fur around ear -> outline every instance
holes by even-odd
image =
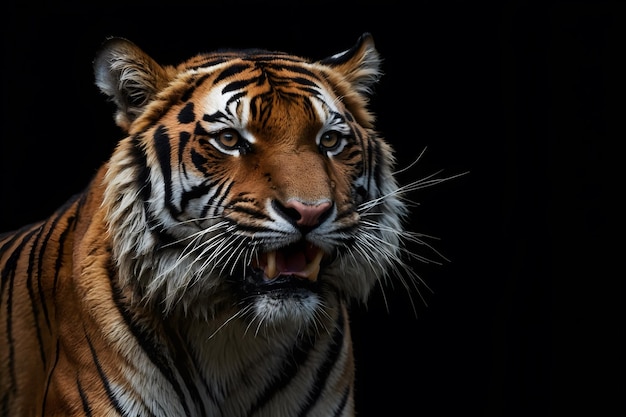
[[[121,38],[110,38],[104,44],[94,60],[95,81],[100,90],[105,94],[116,104],[117,108],[115,115],[115,120],[118,126],[128,132],[130,125],[143,111],[145,107],[169,81],[167,68],[160,65],[131,41]]]
[[[360,93],[366,95],[371,95],[373,86],[380,78],[382,74],[381,67],[382,60],[375,47],[372,34],[366,32],[360,36],[355,45],[349,49],[331,56],[320,61],[321,64],[327,65],[344,74],[347,81]]]
[[[326,73],[328,78],[332,80],[337,94],[359,123],[368,128],[374,128],[375,115],[368,110],[368,103],[372,95],[374,86],[379,80],[382,75],[382,59],[375,48],[372,35],[367,32],[360,36],[356,44],[349,49],[326,58],[317,62]]]

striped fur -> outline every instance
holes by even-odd
[[[84,192],[75,196],[46,220],[0,236],[0,408],[3,416],[354,416],[353,391],[354,367],[347,308],[352,299],[364,303],[375,283],[407,267],[401,259],[402,221],[407,212],[392,174],[393,158],[389,145],[376,133],[367,101],[380,74],[380,58],[368,33],[352,48],[321,61],[265,50],[225,51],[198,55],[177,66],[162,66],[126,39],[108,39],[94,62],[97,86],[117,105],[115,121],[127,133]]]

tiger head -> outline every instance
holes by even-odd
[[[117,146],[107,167],[103,205],[114,258],[122,284],[131,287],[138,299],[166,313],[208,318],[224,315],[255,318],[265,323],[306,323],[326,308],[335,308],[341,301],[366,300],[375,283],[406,266],[401,259],[402,222],[407,212],[393,175],[394,158],[390,147],[374,129],[374,114],[367,108],[373,87],[381,75],[381,60],[370,35],[365,33],[352,48],[319,61],[267,50],[228,50],[198,55],[177,66],[160,65],[127,39],[109,38],[94,62],[97,86],[116,104],[115,120],[127,135]]]

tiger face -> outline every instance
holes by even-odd
[[[270,325],[292,323],[299,326],[317,317],[324,308],[334,308],[343,300],[365,300],[374,284],[399,265],[399,248],[405,205],[396,197],[397,185],[392,173],[393,161],[392,150],[373,128],[374,117],[367,109],[369,92],[381,74],[380,61],[370,36],[365,34],[353,48],[322,61],[312,61],[296,56],[260,50],[230,51],[199,55],[175,67],[161,66],[130,42],[120,39],[109,40],[95,62],[97,84],[117,105],[116,121],[128,134],[109,161],[104,198],[108,228],[121,282],[134,289],[134,297],[169,314],[182,313],[196,317],[239,316]]]

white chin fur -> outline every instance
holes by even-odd
[[[278,297],[270,295],[257,296],[258,298],[254,301],[253,314],[254,321],[258,321],[262,323],[279,323],[291,322],[297,325],[305,325],[315,317],[317,311],[320,307],[320,300],[318,295],[312,293],[303,298],[297,297]]]

